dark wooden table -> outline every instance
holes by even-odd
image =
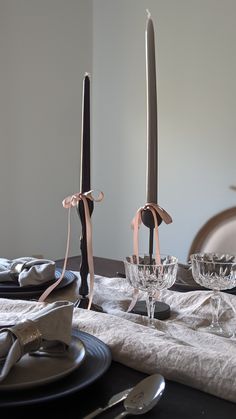
[[[60,414],[60,418],[63,414],[68,418],[78,419],[82,418],[92,410],[100,406],[103,406],[110,397],[116,393],[128,387],[133,386],[146,375],[116,362],[112,362],[111,366],[105,374],[90,386],[72,395],[62,397],[56,401],[47,402],[30,406],[17,407],[17,409],[7,409],[8,414],[12,413],[16,410],[17,418],[22,418],[46,415],[50,414],[54,416]],[[149,412],[142,416],[144,418],[173,419],[197,419],[201,418],[208,419],[236,419],[236,404],[224,400],[175,382],[167,381],[165,392],[159,403]],[[94,261],[96,274],[113,277],[118,271],[123,272],[123,262],[94,257]],[[122,403],[113,408],[100,416],[101,419],[114,418],[118,413],[122,411]],[[79,260],[76,256],[69,259],[68,269],[75,270],[79,270]],[[62,266],[63,261],[58,261],[57,266]],[[73,403],[74,409],[71,408]]]
[[[124,273],[124,263],[121,261],[111,259],[96,257],[94,257],[94,265],[95,273],[98,275],[109,277],[113,277],[115,276],[117,272]],[[79,271],[80,263],[80,257],[77,256],[69,258],[67,268],[71,270]],[[60,260],[56,262],[58,267],[62,267],[63,265],[64,260]]]

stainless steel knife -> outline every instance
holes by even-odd
[[[119,403],[126,398],[129,393],[132,389],[133,388],[128,388],[130,389],[126,389],[111,397],[105,407],[100,407],[95,410],[83,418],[84,419],[91,419],[95,417],[108,409]]]

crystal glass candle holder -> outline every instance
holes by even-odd
[[[175,282],[177,273],[178,261],[175,256],[167,255],[160,255],[160,261],[158,264],[154,258],[150,262],[150,256],[146,255],[140,255],[139,260],[134,256],[127,256],[124,261],[126,277],[132,286],[136,289],[147,292],[147,312],[150,322],[150,326],[153,326],[154,322],[153,323],[155,309],[155,305],[157,297],[157,293],[161,290],[166,288],[170,288]]]
[[[209,253],[197,253],[190,256],[193,277],[196,282],[202,286],[207,288],[213,290],[211,298],[212,312],[211,324],[207,327],[203,328],[202,330],[225,337],[230,337],[234,334],[232,331],[225,328],[219,321],[219,312],[221,300],[221,296],[220,291],[231,289],[236,286],[236,256],[227,254]]]

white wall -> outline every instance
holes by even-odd
[[[61,207],[62,198],[79,190],[79,173],[82,81],[85,71],[92,72],[92,0],[0,0],[0,141],[1,145],[0,162],[0,191],[1,195],[0,216],[0,256],[10,258],[42,253],[47,258],[59,258],[64,256],[66,243],[67,211]],[[77,214],[73,211],[72,220],[73,229],[70,254],[78,254],[80,226]]]
[[[231,0],[164,0],[94,0],[93,64],[93,98],[94,186],[105,191],[105,202],[96,206],[94,213],[94,255],[121,259],[132,250],[132,236],[130,222],[136,210],[145,203],[146,129],[145,47],[144,38],[147,7],[150,11],[155,25],[158,92],[159,146],[159,204],[169,211],[174,221],[172,225],[160,227],[161,252],[175,253],[181,261],[185,261],[191,242],[196,232],[207,219],[219,211],[236,204],[236,194],[228,188],[235,182],[236,85],[235,81],[236,67],[236,2]],[[141,251],[147,251],[147,230],[142,228]]]
[[[82,80],[85,70],[92,73],[92,185],[94,189],[102,189],[105,194],[104,202],[96,205],[93,213],[94,235],[94,255],[119,259],[132,251],[132,238],[130,222],[137,208],[145,203],[146,127],[145,49],[144,38],[147,7],[151,11],[156,33],[159,135],[159,203],[171,213],[174,221],[172,225],[160,227],[161,251],[174,253],[183,261],[195,233],[208,218],[217,212],[235,204],[236,196],[228,187],[235,182],[235,144],[236,120],[235,116],[236,32],[235,22],[236,2],[229,0],[148,0],[0,0],[0,191],[1,195],[0,216],[0,257],[14,258],[22,255],[41,254],[50,258],[63,258],[66,239],[66,212],[61,205],[62,198],[79,189],[79,172]],[[70,255],[78,254],[80,225],[77,215],[73,210],[72,217],[73,230]],[[142,228],[141,251],[147,250],[147,230]]]

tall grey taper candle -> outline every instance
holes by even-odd
[[[147,11],[148,15],[147,19],[145,36],[146,56],[146,75],[147,97],[147,155],[146,178],[146,194],[147,202],[157,203],[158,184],[157,180],[158,168],[158,144],[157,121],[157,104],[156,81],[155,47],[155,39],[153,23],[149,12]]]

